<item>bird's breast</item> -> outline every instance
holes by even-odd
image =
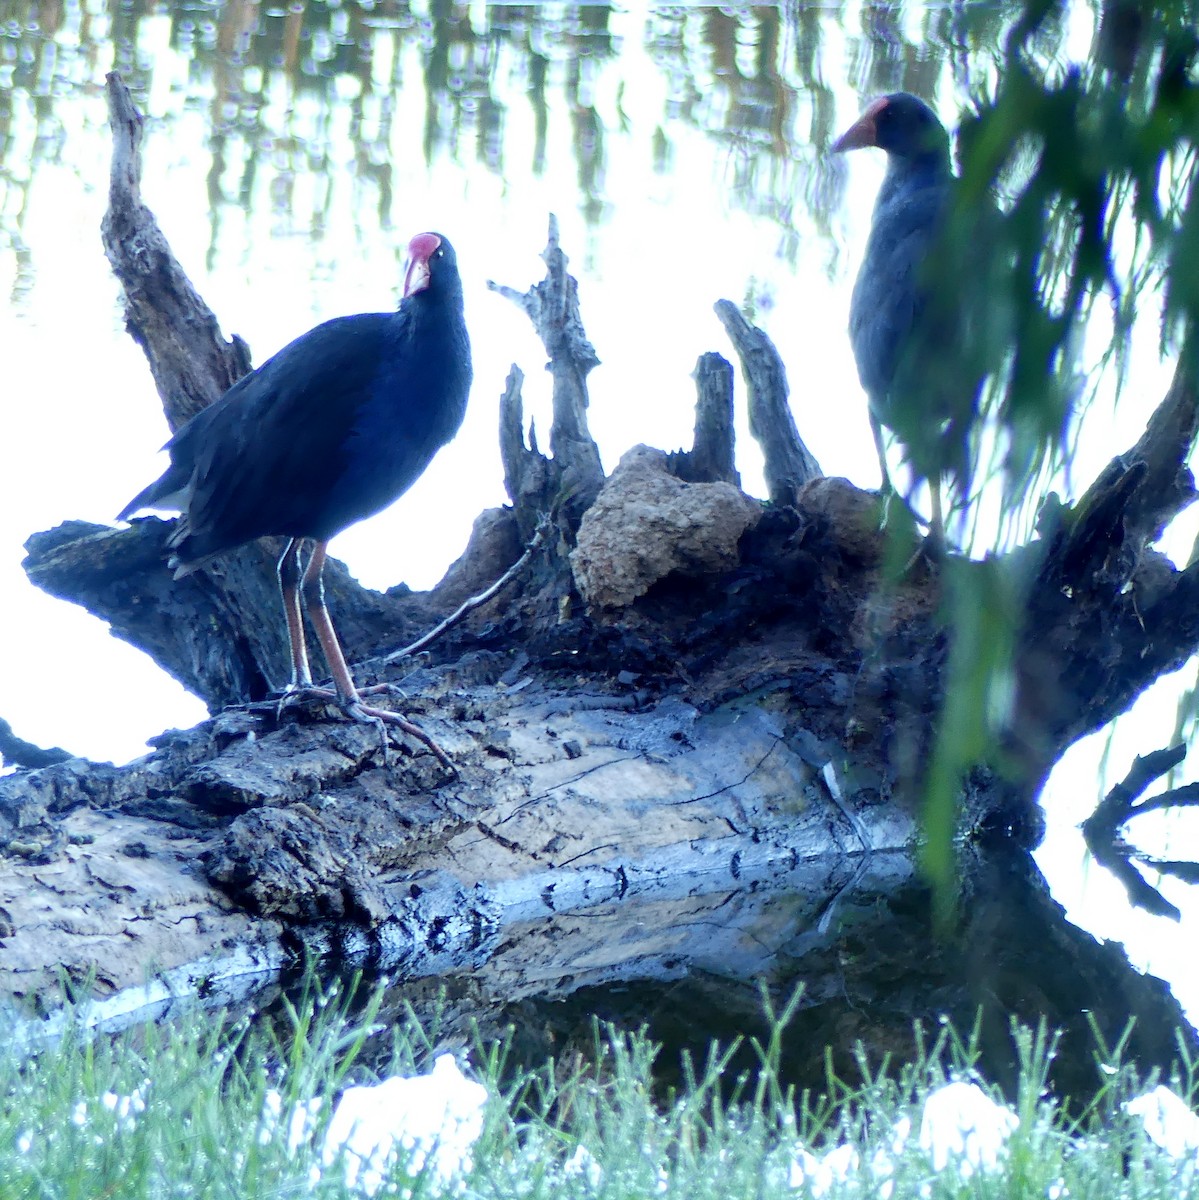
[[[341,451],[329,507],[339,523],[348,524],[379,511],[401,496],[417,479],[441,447],[451,440],[463,422],[471,378],[469,352],[464,356],[452,341],[422,339],[419,353],[404,353],[404,346],[381,363],[357,409]]]

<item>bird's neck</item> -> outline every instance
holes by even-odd
[[[410,328],[426,326],[431,330],[436,331],[446,326],[446,314],[461,314],[463,301],[461,286],[454,288],[443,284],[440,291],[435,294],[428,292],[421,293],[404,301],[401,306],[397,316],[403,315]]]
[[[876,203],[881,206],[898,193],[929,187],[946,186],[953,177],[947,149],[939,149],[917,156],[889,155],[887,171]]]

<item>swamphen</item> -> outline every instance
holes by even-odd
[[[954,182],[948,134],[936,115],[921,99],[906,93],[893,93],[873,102],[857,122],[832,145],[834,153],[875,146],[887,152],[887,170],[875,206],[866,251],[851,297],[849,331],[859,376],[869,400],[871,425],[880,462],[884,492],[892,490],[881,429],[886,424],[906,443],[915,476],[929,480],[932,503],[931,533],[939,540],[944,532],[941,498],[941,473],[948,470],[965,482],[968,423],[976,407],[981,380],[969,377],[958,365],[964,321],[954,306],[933,297],[933,282],[928,276],[930,253],[941,234]]]
[[[402,302],[397,312],[352,315],[327,321],[294,340],[177,431],[166,446],[172,461],[164,474],[135,497],[118,516],[124,520],[146,506],[176,509],[183,513],[169,540],[175,579],[190,574],[218,554],[265,535],[282,535],[291,539],[277,565],[292,658],[292,690],[332,699],[332,693],[313,688],[301,615],[301,593],[331,671],[338,701],[348,714],[359,720],[390,720],[414,730],[394,714],[363,706],[330,620],[323,593],[322,574],[329,539],[353,523],[377,513],[405,492],[462,425],[472,378],[470,349],[463,311],[463,293],[454,250],[443,234],[421,233],[411,240]],[[304,538],[316,543],[302,573],[299,555]]]

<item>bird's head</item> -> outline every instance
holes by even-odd
[[[896,158],[916,161],[932,159],[948,161],[949,147],[948,134],[934,112],[924,101],[908,93],[894,93],[875,100],[862,115],[831,147],[835,154],[863,147],[877,147]]]
[[[453,275],[456,262],[454,251],[447,238],[438,233],[424,232],[412,238],[408,247],[408,259],[402,296],[406,298],[429,288],[438,275]]]

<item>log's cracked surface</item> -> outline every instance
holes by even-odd
[[[470,696],[487,714],[486,722],[456,719],[457,689],[422,696],[421,716],[455,758],[460,774],[452,781],[428,753],[382,759],[375,732],[354,724],[275,722],[272,714],[231,713],[174,736],[149,758],[116,772],[101,796],[92,796],[90,775],[75,762],[0,781],[0,802],[10,862],[0,876],[0,907],[8,913],[0,985],[26,997],[51,989],[54,963],[68,964],[80,975],[97,965],[102,988],[140,984],[146,962],[172,968],[217,951],[229,937],[269,947],[304,937],[306,923],[346,922],[381,948],[377,925],[397,921],[416,893],[436,908],[450,897],[469,896],[466,929],[477,931],[533,904],[548,913],[652,888],[679,877],[733,886],[743,877],[863,852],[857,828],[866,829],[875,852],[902,849],[913,834],[912,822],[875,793],[849,790],[838,805],[813,757],[814,736],[768,704],[732,702],[705,712],[672,696],[631,711],[621,697],[475,681]],[[137,932],[123,955],[90,954],[125,925]],[[493,677],[509,664],[498,658],[487,663]]]

